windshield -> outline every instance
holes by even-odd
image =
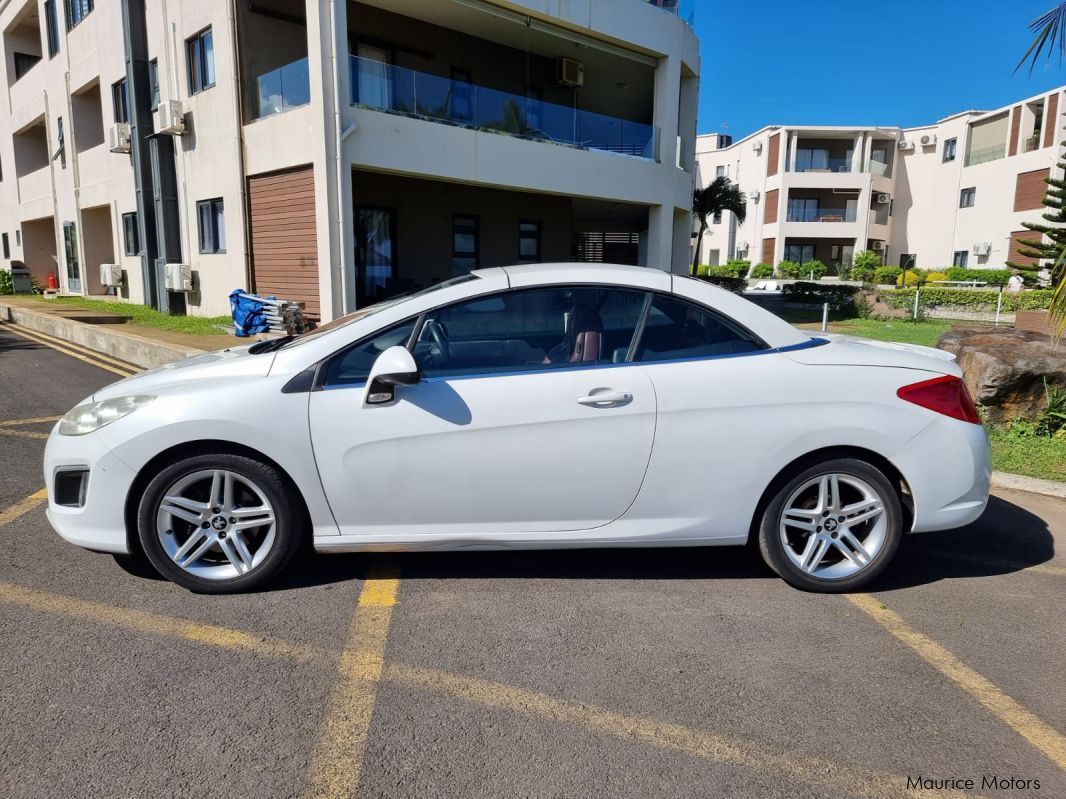
[[[338,318],[318,327],[311,331],[297,336],[285,344],[285,348],[292,347],[311,340],[331,331],[338,329],[392,307],[404,301],[432,293],[441,289],[478,279],[477,275],[469,273],[438,282],[428,287],[395,296]]]

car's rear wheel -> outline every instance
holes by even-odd
[[[828,461],[803,469],[782,483],[767,506],[759,531],[760,550],[767,564],[786,581],[801,589],[822,592],[840,592],[854,590],[869,582],[886,567],[894,555],[901,541],[903,515],[898,494],[884,474],[869,463],[857,459],[843,458]]]
[[[140,502],[138,517],[138,535],[145,554],[161,575],[195,592],[226,593],[252,589],[268,581],[288,564],[299,547],[303,524],[300,500],[275,467],[244,456],[220,453],[193,456],[163,469],[150,481]]]

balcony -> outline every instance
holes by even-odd
[[[654,6],[676,14],[680,17],[691,27],[695,28],[695,14],[696,0],[644,0],[649,4]]]
[[[285,112],[310,103],[308,59],[304,57],[265,73],[257,77],[256,105],[251,111],[251,119],[258,119]]]
[[[652,160],[658,159],[657,129],[650,125],[592,112],[397,66],[372,59],[350,56],[350,72],[353,104],[386,112],[427,119],[432,121],[579,148],[612,152]]]
[[[51,197],[51,185],[50,168],[46,165],[26,174],[19,176],[17,180],[20,203],[27,203]]]
[[[856,209],[844,207],[833,208],[823,207],[801,207],[790,207],[786,217],[786,222],[807,223],[848,223],[856,221]]]
[[[1006,153],[1006,146],[1002,144],[971,151],[967,156],[965,166],[971,166],[1001,159],[1005,157]]]
[[[801,157],[797,159],[796,167],[791,171],[799,173],[845,173],[851,171],[851,159],[847,158],[803,158]]]

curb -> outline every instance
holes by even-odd
[[[1009,473],[994,471],[991,477],[991,487],[1028,492],[1062,499],[1066,499],[1066,483],[1035,478]]]
[[[0,320],[9,321],[29,329],[65,340],[144,368],[153,368],[205,352],[199,349],[156,341],[142,336],[105,329],[98,325],[93,325],[58,316],[0,303]]]

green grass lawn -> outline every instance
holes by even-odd
[[[1004,429],[989,428],[989,436],[991,441],[993,466],[994,470],[1057,481],[1066,482],[1066,438],[1054,438],[1014,435]]]
[[[174,316],[165,314],[143,305],[102,300],[95,300],[79,297],[59,297],[54,302],[74,307],[117,314],[128,317],[132,323],[175,332],[200,335],[227,335],[224,330],[219,330],[220,326],[232,326],[232,321],[229,316],[217,317]]]
[[[956,323],[949,320],[940,320],[915,322],[902,319],[880,320],[868,318],[851,318],[829,322],[829,332],[856,336],[879,340],[915,344],[934,347],[939,336],[950,329]],[[800,319],[788,319],[798,326],[808,330],[820,330],[820,319],[816,322],[807,317]]]

